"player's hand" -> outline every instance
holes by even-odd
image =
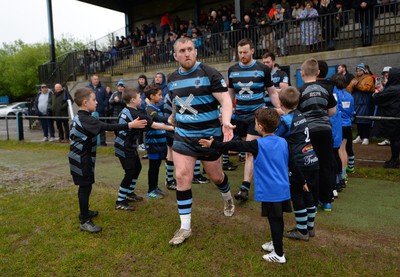
[[[309,192],[309,189],[307,184],[306,182],[303,186],[303,191],[305,192]]]
[[[143,119],[136,118],[136,119],[128,123],[129,128],[134,128],[139,129],[144,128],[147,124],[147,120]]]
[[[227,123],[229,124],[223,124],[222,129],[224,136],[223,141],[226,142],[232,140],[234,136],[233,133],[233,129],[237,128],[235,127],[237,126],[230,124],[232,123]]]
[[[171,125],[174,126],[176,126],[176,118],[171,114],[168,118],[167,122]]]
[[[209,140],[205,139],[200,139],[199,142],[200,145],[205,148],[210,148],[213,141],[214,140],[212,136],[211,136]]]

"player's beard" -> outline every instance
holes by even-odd
[[[187,71],[191,70],[194,66],[196,62],[196,60],[188,59],[186,60],[185,60],[183,64],[180,66],[186,71]]]

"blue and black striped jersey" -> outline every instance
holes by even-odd
[[[246,66],[242,65],[240,62],[230,67],[228,71],[229,84],[229,88],[233,88],[235,90],[236,104],[236,113],[237,119],[246,119],[253,115],[256,110],[265,106],[264,96],[266,88],[273,86],[270,69],[265,65],[255,60],[250,65]]]
[[[275,132],[276,135],[282,137],[286,139],[290,152],[294,159],[296,166],[302,169],[309,170],[314,170],[319,168],[319,164],[318,159],[311,143],[310,134],[308,127],[307,121],[303,114],[298,110],[296,109],[281,117],[281,122],[279,126]]]
[[[176,144],[195,145],[200,147],[198,140],[202,138],[208,138],[212,136],[217,139],[222,137],[221,125],[219,119],[219,103],[212,93],[220,93],[227,92],[227,86],[221,74],[216,70],[199,62],[189,72],[183,72],[179,69],[171,74],[169,78],[168,88],[172,99],[176,106],[176,123],[174,141],[174,148]]]
[[[119,115],[118,122],[120,124],[126,124],[138,118],[147,120],[147,124],[145,129],[134,129],[122,130],[118,132],[116,137],[114,146],[115,148],[115,156],[125,158],[132,156],[137,155],[136,149],[137,147],[136,143],[140,135],[142,130],[148,129],[152,124],[152,119],[145,114],[140,110],[129,107],[125,107]]]

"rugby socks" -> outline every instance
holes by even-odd
[[[244,181],[243,181],[241,186],[240,189],[241,190],[243,191],[247,191],[248,192],[250,188],[250,182]]]
[[[228,177],[224,172],[224,179],[222,183],[220,184],[216,184],[216,185],[220,191],[225,202],[232,199],[232,196],[230,190],[230,184],[228,178]]]
[[[296,227],[299,232],[304,235],[308,234],[307,233],[307,211],[306,209],[302,209],[300,210],[296,210],[294,211],[296,222]]]
[[[189,190],[183,191],[176,191],[178,209],[180,217],[181,223],[181,229],[190,230],[191,228],[191,221],[192,201],[192,191],[190,188]]]
[[[198,176],[201,175],[201,164],[200,160],[196,160],[196,162],[194,168],[194,176]]]
[[[229,162],[229,155],[227,154],[223,154],[222,157],[223,165],[227,165]]]
[[[121,183],[118,193],[118,196],[117,201],[120,202],[126,200],[126,196],[134,191],[136,185],[137,179],[133,179],[132,176],[132,174],[125,174],[124,178]]]
[[[348,159],[348,169],[354,169],[355,158],[354,154],[353,156],[349,156]]]
[[[173,181],[174,163],[175,162],[168,160],[166,160],[165,167],[166,165],[166,182],[169,184],[171,184]]]
[[[307,213],[307,227],[308,231],[309,231],[314,229],[314,224],[316,213],[316,207],[314,206],[310,207],[306,207]]]
[[[240,152],[239,155],[239,160],[241,161],[245,161],[246,153],[244,152]]]
[[[132,178],[130,185],[129,184],[129,189],[127,193],[128,194],[129,194],[133,193],[136,187],[137,182],[137,178],[133,179]]]

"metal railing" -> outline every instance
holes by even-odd
[[[67,120],[71,121],[69,117],[43,116],[36,116],[28,115],[19,114],[15,115],[5,116],[0,117],[0,141],[5,136],[6,140],[10,140],[11,135],[21,141],[26,139],[26,135],[28,132],[31,137],[36,137],[36,141],[41,141],[42,137],[42,130],[39,128],[33,128],[35,122],[38,122],[39,119],[51,119],[55,120],[59,119],[63,120]],[[369,119],[374,122],[377,121],[399,121],[400,118],[396,117],[369,116],[368,116],[356,116],[356,118]],[[99,119],[108,122],[110,122],[119,119],[116,117],[99,117]],[[28,123],[25,121],[29,121]]]
[[[297,55],[312,52],[317,52],[336,49],[347,49],[362,46],[367,34],[362,30],[369,18],[362,18],[358,21],[354,10],[350,10],[306,19],[293,19],[270,23],[272,24],[254,26],[247,30],[238,30],[214,34],[210,34],[203,30],[203,35],[196,38],[192,38],[198,51],[198,60],[208,63],[229,62],[235,55],[236,45],[239,40],[245,37],[251,38],[255,45],[255,57],[260,58],[263,53],[269,51],[273,52],[277,55]],[[69,80],[76,80],[76,76],[83,75],[87,78],[88,74],[101,73],[113,75],[118,75],[128,72],[145,72],[165,68],[178,67],[173,57],[173,45],[167,43],[141,47],[134,47],[114,52],[94,50],[78,50],[65,55],[60,62],[53,64],[49,63],[39,66],[39,77],[40,83],[54,84],[55,82],[64,83]],[[374,45],[378,44],[397,43],[400,39],[400,17],[397,17],[398,3],[375,6],[373,20],[374,24],[371,41]],[[315,33],[316,39],[314,43],[305,44],[305,35]],[[107,36],[102,40],[112,42],[115,36]],[[103,48],[106,44],[101,44]]]

